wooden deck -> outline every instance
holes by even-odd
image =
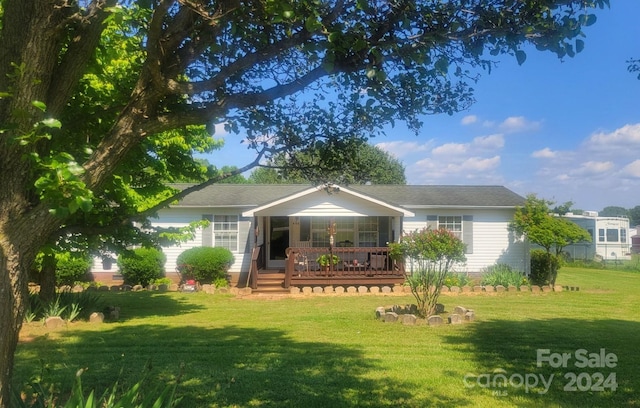
[[[360,285],[389,285],[400,284],[405,281],[404,266],[391,260],[389,256],[389,249],[385,247],[335,247],[330,252],[340,260],[335,265],[321,266],[318,259],[321,255],[330,255],[329,248],[303,247],[290,247],[287,251],[287,257],[283,287],[287,289],[291,286]]]
[[[341,247],[333,248],[331,253],[339,258],[339,262],[324,268],[318,263],[318,259],[321,255],[330,253],[328,248],[306,247],[291,247],[287,249],[287,258],[284,272],[266,270],[264,256],[261,245],[253,249],[248,285],[255,290],[274,291],[287,290],[292,286],[341,286],[354,285],[377,286],[401,284],[405,282],[405,274],[404,265],[391,260],[388,254],[389,249],[385,247],[349,248]]]

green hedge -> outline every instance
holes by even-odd
[[[560,266],[560,262],[558,258],[552,254],[548,254],[546,251],[537,249],[531,251],[531,267],[530,280],[533,285],[547,285],[556,280],[555,277]]]
[[[152,282],[164,276],[165,272],[164,265],[166,261],[166,256],[162,251],[154,248],[139,248],[132,251],[128,251],[119,255],[117,262],[120,272],[123,276],[125,284],[134,285],[139,285],[147,286]]]
[[[59,254],[56,254],[56,283],[58,286],[65,285],[73,285],[77,282],[87,281],[87,274],[91,266],[92,261],[90,257],[85,255],[76,255],[72,253],[67,252]]]
[[[197,247],[186,250],[177,257],[177,269],[182,275],[183,279],[194,279],[201,283],[208,283],[217,282],[216,285],[219,286],[222,280],[226,280],[226,275],[229,268],[234,261],[234,256],[228,249],[219,247]]]

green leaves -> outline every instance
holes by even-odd
[[[32,155],[40,170],[40,177],[36,179],[34,186],[41,199],[50,205],[50,212],[61,217],[65,217],[78,211],[90,212],[93,207],[93,194],[80,179],[84,171],[83,167],[78,164],[70,154],[66,153],[59,153],[42,161],[38,155]]]
[[[516,50],[515,54],[518,64],[521,65],[525,62],[527,57],[525,52],[521,50]]]
[[[584,26],[590,26],[596,23],[597,18],[595,14],[581,14],[579,18],[580,24]]]
[[[560,253],[562,249],[566,246],[576,242],[585,241],[590,242],[591,238],[588,232],[576,224],[565,219],[551,215],[550,202],[546,200],[537,198],[535,195],[529,195],[523,207],[517,207],[513,221],[509,224],[509,229],[513,231],[519,236],[525,236],[532,242],[544,248],[549,253],[554,249],[556,253]]]

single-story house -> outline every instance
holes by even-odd
[[[507,229],[517,207],[525,204],[524,198],[502,186],[338,185],[321,186],[293,185],[216,184],[189,194],[179,202],[159,212],[154,226],[181,227],[195,220],[208,219],[211,223],[208,227],[198,231],[194,239],[180,245],[163,248],[167,258],[166,268],[167,276],[175,276],[176,259],[183,250],[198,246],[221,246],[229,249],[236,258],[229,272],[232,285],[259,287],[269,281],[285,288],[292,285],[391,284],[404,282],[405,272],[410,272],[410,265],[399,264],[390,259],[387,244],[400,240],[402,233],[427,227],[448,229],[461,238],[466,245],[466,264],[456,266],[457,272],[478,273],[484,268],[499,263],[510,264],[514,269],[529,273],[529,244],[524,240],[518,239]],[[110,280],[118,271],[105,269],[102,262],[95,262],[93,270],[95,280]],[[337,257],[337,263],[325,267],[319,258],[330,251]]]

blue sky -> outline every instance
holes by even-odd
[[[585,28],[585,49],[575,57],[560,60],[552,54],[527,49],[527,61],[519,67],[514,57],[503,56],[491,74],[485,73],[475,87],[476,102],[470,109],[451,116],[441,115],[425,117],[423,128],[417,136],[400,126],[388,130],[386,136],[372,139],[372,143],[393,154],[404,163],[409,184],[440,184],[503,185],[522,195],[531,193],[561,203],[573,200],[575,209],[598,210],[610,205],[629,208],[640,204],[640,83],[635,74],[627,73],[627,59],[640,57],[640,24],[636,23],[640,12],[640,0],[611,0],[611,8],[597,11],[598,21],[592,26]],[[231,165],[242,166],[252,161],[253,155],[240,144],[241,136],[216,133],[216,137],[225,136],[225,148],[206,157],[215,166]]]

